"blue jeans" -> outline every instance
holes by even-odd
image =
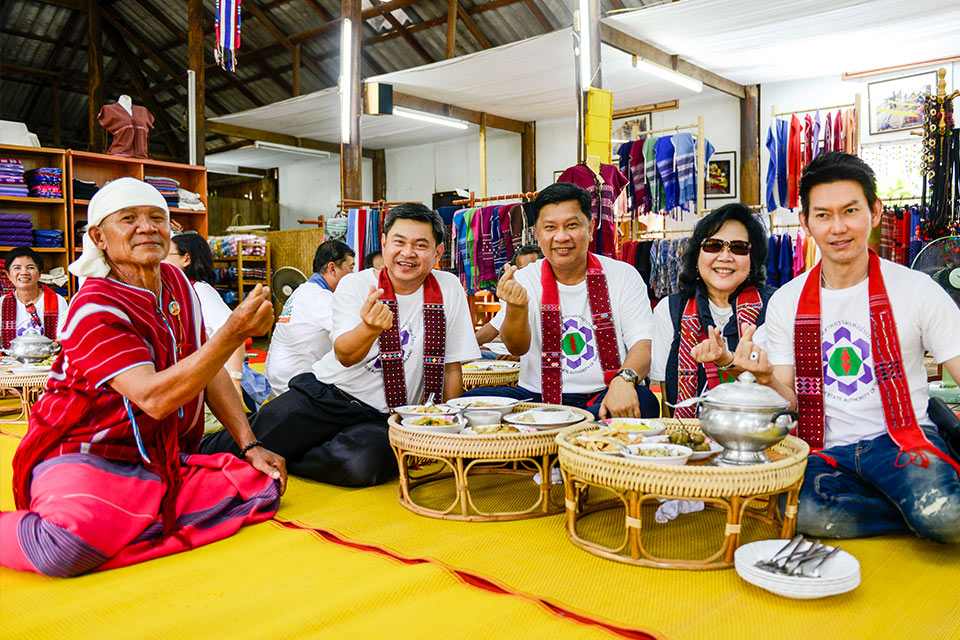
[[[495,396],[526,400],[534,402],[542,402],[542,397],[540,393],[536,393],[520,387],[489,386],[487,387],[480,387],[464,392],[463,397],[476,396]],[[562,394],[562,404],[579,408],[589,411],[597,419],[602,402],[608,389],[604,388],[601,392],[589,394]],[[659,417],[660,407],[655,395],[645,386],[636,387],[642,417],[648,418]]]
[[[810,454],[799,499],[797,530],[808,535],[836,538],[857,538],[910,532],[940,542],[960,542],[960,479],[955,469],[935,455],[927,454],[928,467],[907,463],[910,454],[900,455],[900,449],[887,434],[876,438],[822,450],[822,455]],[[946,451],[945,443],[933,428],[923,427],[927,439],[941,451]]]

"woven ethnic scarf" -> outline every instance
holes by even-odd
[[[17,302],[15,298],[15,291],[11,291],[4,297],[0,315],[0,347],[9,348],[12,340],[16,338],[16,322]],[[40,285],[43,289],[44,309],[42,324],[35,312],[32,313],[34,322],[41,324],[43,329],[43,335],[51,339],[56,339],[57,334],[56,330],[59,314],[59,306],[56,293],[48,287]]]
[[[434,275],[430,272],[423,284],[424,366],[424,383],[423,400],[426,401],[432,393],[438,401],[442,401],[445,346],[445,318],[441,288]],[[386,401],[390,408],[407,404],[407,398],[402,347],[399,326],[399,311],[395,294],[386,269],[380,269],[378,285],[384,292],[380,299],[393,312],[393,325],[381,333],[379,339],[380,356]]]
[[[542,299],[541,303],[542,355],[542,397],[545,403],[558,404],[562,402],[562,324],[558,286],[549,261],[543,260],[541,271]],[[615,377],[621,366],[618,343],[612,313],[607,281],[600,263],[596,256],[589,252],[586,276],[588,299],[597,347],[604,376],[604,381],[607,385]]]
[[[698,364],[691,355],[692,349],[707,338],[708,334],[701,324],[695,296],[687,301],[681,320],[680,333],[680,342],[678,352],[678,382],[677,405],[698,394]],[[762,300],[756,288],[751,286],[742,290],[736,297],[735,303],[738,336],[743,323],[755,324],[763,305]],[[714,363],[704,363],[707,385],[710,390],[720,384],[720,371]],[[675,408],[675,418],[696,418],[696,406]]]
[[[871,347],[874,358],[874,369],[884,412],[887,431],[902,451],[910,456],[909,462],[928,467],[927,453],[933,453],[950,464],[960,473],[960,465],[930,443],[917,423],[902,362],[902,356],[892,310],[883,280],[878,256],[871,249],[869,257],[868,285]],[[820,321],[821,309],[820,290],[821,262],[811,270],[800,297],[795,326],[796,389],[800,416],[798,435],[815,449],[821,449],[824,445],[823,369]]]

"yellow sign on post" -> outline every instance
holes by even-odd
[[[600,163],[610,163],[612,156],[612,92],[590,87],[587,98],[587,107],[585,117],[584,136],[587,164],[598,171]]]

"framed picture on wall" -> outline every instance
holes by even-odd
[[[652,129],[652,113],[645,113],[627,118],[617,119],[612,122],[612,140],[628,141],[636,139],[645,132]]]
[[[868,84],[869,117],[870,135],[922,127],[922,113],[924,94],[935,92],[937,76],[935,71],[922,73]]]
[[[738,169],[736,151],[715,152],[708,162],[708,172],[705,193],[706,198],[719,199],[737,198],[737,177]]]

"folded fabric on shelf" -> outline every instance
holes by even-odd
[[[73,198],[81,200],[90,200],[99,189],[98,185],[92,181],[81,180],[76,178],[72,180],[73,190]]]

